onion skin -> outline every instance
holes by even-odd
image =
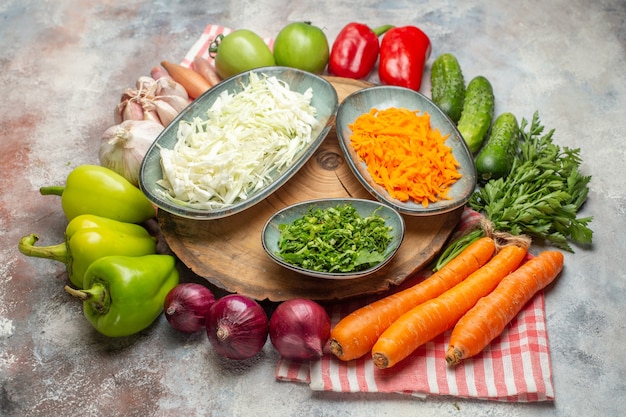
[[[271,342],[278,352],[285,358],[300,360],[319,358],[323,355],[323,348],[330,337],[331,323],[330,317],[323,307],[312,300],[299,298],[286,301],[280,304],[272,314],[269,325],[269,333]]]
[[[165,298],[163,311],[166,318],[169,323],[174,329],[187,333],[195,333],[206,327],[206,318],[211,306],[215,301],[215,297],[209,288],[197,283],[180,283],[169,292]]]
[[[215,351],[220,355],[230,359],[241,360],[253,357],[260,352],[267,340],[269,329],[268,317],[262,307],[254,300],[248,297],[236,294],[231,294],[218,299],[211,307],[207,319],[206,327],[209,340]]]

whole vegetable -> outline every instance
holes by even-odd
[[[61,202],[64,213],[69,221],[81,214],[90,214],[130,223],[141,223],[156,216],[156,211],[153,205],[142,192],[125,178],[108,168],[95,165],[79,165],[67,177],[65,186],[48,186],[40,188],[40,194],[45,195],[61,195]]]
[[[266,342],[269,331],[269,325],[266,313],[256,301],[244,295],[232,294],[223,297],[213,303],[209,311],[206,324],[207,333],[210,343],[218,354],[229,359],[242,360],[252,357],[259,353]]]
[[[457,59],[452,53],[444,53],[435,59],[432,65],[431,72],[431,97],[433,102],[457,124],[463,109],[466,88],[462,71]]]
[[[150,235],[146,229],[136,224],[120,222],[115,220],[97,216],[85,214],[76,217],[69,222],[66,228],[64,241],[55,245],[47,246],[34,246],[39,238],[35,233],[22,237],[18,246],[21,253],[28,256],[44,258],[64,263],[71,283],[78,288],[83,288],[84,271],[96,260],[105,256],[115,255],[134,256],[142,256],[156,253],[156,239]]]
[[[179,283],[179,275],[175,265],[175,258],[169,255],[154,254],[139,257],[117,256],[107,256],[98,259],[91,264],[85,273],[82,290],[77,290],[68,286],[65,287],[66,292],[83,301],[84,315],[97,331],[109,337],[121,337],[137,333],[150,326],[161,313],[164,300],[169,291]]]
[[[177,330],[188,333],[194,333],[199,331],[206,327],[206,319],[211,305],[215,302],[215,298],[210,289],[203,285],[196,283],[181,283],[172,289],[167,295],[164,301],[164,315],[171,326]]]
[[[327,65],[329,58],[329,46],[327,38],[321,28],[313,25],[309,22],[296,22],[286,25],[278,34],[274,42],[273,51],[274,57],[277,65],[295,68],[317,74],[321,74]]]
[[[321,305],[311,300],[298,298],[286,301],[280,304],[271,316],[269,323],[269,333],[272,344],[283,357],[292,359],[303,360],[322,357],[323,353],[323,348],[330,336],[331,319]]]
[[[387,31],[382,39],[380,49],[380,57],[378,69],[380,81],[384,84],[400,86],[412,89],[417,91],[420,89],[425,63],[431,52],[431,44],[427,35],[420,29],[414,26],[405,26],[403,27],[395,27]]]
[[[108,168],[124,177],[132,184],[137,187],[139,186],[139,175],[141,164],[149,148],[165,127],[161,124],[151,120],[125,120],[119,124],[112,126],[105,130],[102,136],[98,156],[101,165]]]
[[[489,81],[483,76],[476,76],[467,85],[462,113],[457,125],[458,130],[468,147],[470,152],[474,153],[478,152],[482,145],[492,124],[495,103],[495,99],[492,87]]]
[[[253,69],[268,66],[272,66],[276,64],[273,53],[268,46],[258,34],[246,29],[238,29],[226,35],[220,34],[214,39],[209,48],[209,55],[215,59],[215,66],[217,73],[221,79],[225,79],[240,73]]]
[[[378,59],[380,47],[379,38],[382,34],[389,30],[392,26],[388,25],[381,26],[373,29],[362,23],[353,22],[346,25],[338,34],[332,46],[329,59],[328,70],[330,74],[342,77],[357,79],[361,79],[367,77],[374,67]]]
[[[495,179],[503,177],[507,175],[512,167],[519,144],[519,129],[516,117],[511,112],[506,112],[499,115],[494,122],[485,144],[478,154],[475,163],[477,172],[480,180],[486,181],[490,179]]]

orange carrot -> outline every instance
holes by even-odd
[[[197,72],[191,69],[178,64],[166,61],[162,61],[161,64],[173,79],[184,87],[190,97],[194,99],[198,97],[210,88],[211,88],[211,84],[201,75]]]
[[[528,261],[502,280],[492,292],[478,301],[457,323],[452,332],[448,349],[446,353],[446,360],[448,364],[455,365],[465,359],[480,353],[492,340],[496,338],[534,295],[552,282],[563,268],[563,253],[556,251],[545,251]]]
[[[403,108],[391,108],[380,110],[374,108],[368,113],[362,114],[349,126],[352,130],[351,143],[357,155],[367,166],[368,171],[374,181],[385,188],[390,196],[401,201],[413,201],[427,207],[429,203],[450,198],[448,194],[450,187],[462,176],[458,170],[459,165],[453,155],[450,147],[444,144],[446,139],[439,130],[431,128],[430,116],[426,111],[422,114]]]
[[[379,336],[401,315],[415,306],[442,293],[460,282],[482,266],[492,257],[495,249],[495,242],[490,237],[485,237],[474,242],[444,267],[423,281],[404,290],[383,298],[354,311],[345,317],[331,330],[330,343],[332,353],[340,359],[346,361],[358,358],[369,352]]]
[[[221,80],[216,71],[209,61],[201,56],[196,56],[193,61],[193,70],[197,72],[205,78],[212,86],[218,84]]]
[[[378,339],[372,349],[372,357],[375,365],[382,369],[391,367],[408,356],[420,346],[452,327],[479,299],[492,291],[503,278],[517,268],[527,253],[527,248],[515,245],[508,245],[499,250],[491,260],[467,278],[437,297],[427,301],[413,308],[398,318]]]

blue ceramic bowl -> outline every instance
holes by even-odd
[[[269,257],[278,264],[295,272],[318,278],[333,279],[353,279],[369,275],[383,268],[396,254],[404,238],[405,230],[405,223],[403,217],[396,211],[388,206],[377,201],[371,200],[351,198],[331,198],[306,201],[289,206],[275,213],[265,224],[262,231],[262,245]],[[392,240],[389,244],[383,261],[376,265],[366,270],[355,272],[336,273],[313,271],[286,262],[279,254],[280,249],[278,245],[280,236],[279,224],[290,224],[307,213],[311,209],[325,209],[345,204],[344,203],[352,205],[361,217],[370,216],[376,209],[378,215],[385,219],[385,224],[391,227]]]
[[[338,106],[338,96],[333,86],[326,80],[319,76],[293,68],[279,67],[265,67],[246,72],[227,79],[216,85],[196,99],[167,126],[148,150],[140,168],[140,188],[153,203],[161,209],[178,216],[199,220],[217,219],[235,214],[253,206],[274,192],[293,176],[309,159],[317,149],[327,135],[334,122]],[[236,93],[244,89],[252,73],[276,78],[287,83],[292,91],[303,93],[312,87],[312,105],[316,110],[317,125],[312,133],[312,141],[296,155],[296,159],[287,169],[276,173],[265,187],[250,193],[246,199],[242,199],[225,208],[215,209],[198,209],[173,200],[164,195],[165,189],[156,182],[164,177],[161,164],[160,147],[172,150],[177,140],[178,125],[180,121],[190,121],[197,117],[206,118],[206,113],[222,92]]]
[[[346,157],[349,167],[360,182],[374,198],[389,205],[401,213],[408,215],[421,216],[440,214],[452,211],[466,204],[476,187],[477,176],[473,157],[454,122],[430,100],[420,93],[406,88],[394,86],[373,86],[358,91],[348,96],[340,105],[337,113],[336,130],[340,146]],[[452,148],[452,153],[460,165],[459,169],[462,176],[451,188],[449,195],[451,199],[434,202],[425,207],[420,204],[412,202],[404,202],[391,197],[385,188],[375,183],[368,172],[366,164],[359,159],[350,142],[351,131],[349,127],[361,114],[368,113],[373,107],[382,110],[392,107],[404,108],[430,113],[431,127],[439,129],[442,135],[449,135],[445,143]]]

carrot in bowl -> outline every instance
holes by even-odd
[[[495,241],[489,237],[483,237],[470,245],[441,269],[426,279],[402,291],[389,295],[352,312],[339,321],[331,330],[330,345],[332,353],[341,360],[347,361],[361,357],[369,352],[380,335],[401,315],[417,305],[439,295],[460,282],[489,261],[495,250]]]
[[[460,165],[453,156],[451,148],[444,143],[448,136],[443,136],[439,130],[431,128],[430,115],[426,112],[422,113],[404,108],[394,107],[382,110],[374,109],[361,115],[349,126],[352,131],[350,138],[352,146],[359,157],[367,166],[369,174],[376,183],[384,187],[390,196],[403,202],[412,201],[427,207],[429,203],[449,198],[448,193],[451,186],[462,176],[458,169]]]
[[[456,324],[451,334],[449,345],[446,355],[447,364],[455,365],[466,359],[479,353],[494,339],[502,333],[504,329],[536,293],[548,286],[558,275],[563,268],[564,258],[562,253],[557,251],[545,251],[531,259],[503,279],[492,292],[478,301]]]
[[[423,303],[413,308],[398,318],[378,339],[372,349],[372,359],[377,367],[383,369],[391,367],[407,357],[420,346],[447,330],[453,327],[459,319],[483,297],[491,292],[505,276],[517,269],[527,252],[527,246],[519,246],[511,244],[501,248],[490,261],[464,280],[439,296]]]

